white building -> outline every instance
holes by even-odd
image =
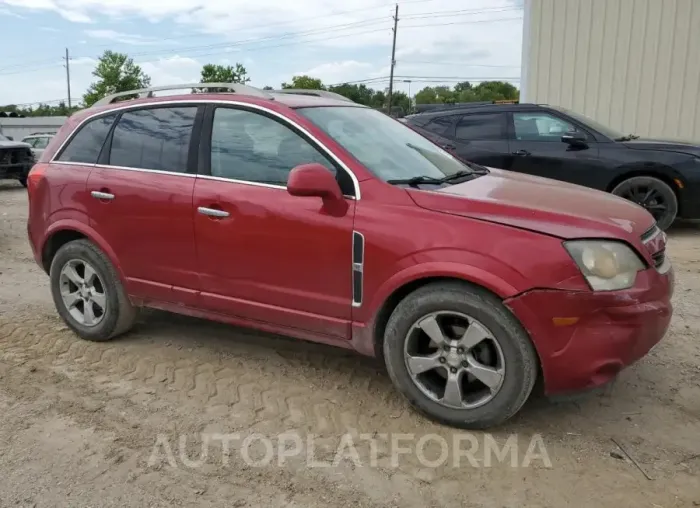
[[[0,134],[11,137],[16,141],[20,140],[24,137],[37,132],[57,132],[68,117],[63,116],[59,117],[32,117],[18,118],[0,117]]]
[[[524,0],[523,51],[521,85],[521,102],[545,103],[562,106],[584,114],[621,131],[651,137],[660,137],[700,141],[700,0]]]

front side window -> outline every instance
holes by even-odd
[[[116,117],[116,114],[108,114],[89,121],[83,125],[59,155],[57,160],[62,161],[95,164],[97,161],[110,129]]]
[[[190,142],[197,109],[196,105],[183,107],[173,107],[151,108],[124,112],[114,130],[109,160],[109,165],[181,173],[186,173]]]
[[[372,173],[383,180],[398,180],[416,177],[442,178],[463,171],[470,172],[470,168],[412,129],[381,112],[370,108],[345,106],[316,107],[300,108],[296,111],[306,117],[337,142]]]
[[[332,163],[312,145],[290,128],[264,115],[246,110],[229,108],[217,108],[214,113],[211,143],[211,175],[234,180],[285,186],[290,172],[295,167],[302,164],[319,163],[335,174],[336,170]]]
[[[514,130],[516,139],[526,141],[559,141],[562,135],[569,133],[579,132],[577,128],[572,124],[552,115],[545,113],[513,113]]]
[[[507,120],[506,113],[484,113],[482,114],[472,114],[461,117],[456,127],[456,138],[462,141],[486,141],[507,140]]]

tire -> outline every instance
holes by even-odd
[[[625,180],[619,184],[612,190],[612,194],[619,196],[632,201],[643,207],[653,215],[658,227],[662,230],[666,230],[673,224],[678,212],[678,201],[675,193],[669,185],[658,178],[647,176],[637,176]],[[658,199],[645,204],[634,198],[653,190]],[[667,209],[662,213],[660,213],[649,206],[658,206],[654,202],[662,202]]]
[[[495,296],[481,288],[458,282],[430,283],[420,288],[401,301],[391,315],[387,324],[383,348],[386,366],[390,377],[395,386],[406,398],[414,408],[434,421],[454,427],[466,429],[483,429],[500,425],[518,412],[531,394],[538,376],[538,357],[529,336],[518,321]],[[444,311],[468,315],[486,328],[498,344],[504,361],[504,370],[500,387],[490,400],[479,406],[468,408],[449,407],[427,395],[412,378],[405,358],[407,342],[417,323],[426,316]]]
[[[23,177],[21,177],[18,179],[21,185],[26,188],[27,186],[27,177],[25,176]]]
[[[133,325],[137,316],[137,310],[131,303],[116,271],[105,254],[90,241],[81,239],[67,243],[58,250],[52,261],[49,272],[52,296],[58,312],[67,325],[81,338],[91,341],[105,341],[127,332]],[[80,322],[71,312],[65,302],[61,292],[62,284],[66,282],[62,275],[62,271],[69,263],[78,265],[87,263],[95,272],[105,300],[104,309],[99,318],[99,322],[90,326]]]

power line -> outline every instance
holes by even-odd
[[[414,64],[427,65],[445,65],[454,66],[475,67],[498,68],[519,68],[522,66],[520,64],[516,65],[502,65],[480,64],[475,64],[463,62],[430,61],[411,60],[409,61],[402,61],[403,64],[408,65]]]

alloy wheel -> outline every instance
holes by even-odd
[[[73,259],[64,264],[59,277],[59,285],[61,297],[65,307],[73,318],[80,324],[87,327],[97,326],[105,316],[107,305],[107,297],[103,282],[92,265],[83,260]]]
[[[622,191],[619,196],[631,201],[646,209],[654,218],[657,222],[661,222],[666,214],[669,213],[670,204],[668,203],[666,198],[661,191],[652,184],[640,184],[631,186]]]
[[[406,367],[413,382],[431,400],[447,407],[461,409],[473,409],[489,402],[500,392],[505,376],[505,361],[502,349],[490,330],[477,320],[467,315],[451,311],[442,311],[429,314],[416,321],[412,326],[404,343],[404,355]]]

